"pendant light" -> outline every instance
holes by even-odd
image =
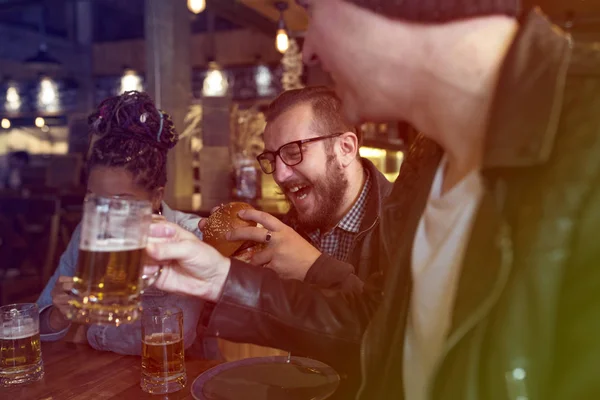
[[[281,53],[285,53],[289,47],[289,38],[284,18],[284,13],[288,8],[288,3],[283,1],[279,1],[275,3],[275,7],[279,10],[280,14],[278,22],[278,26],[276,36],[276,42],[275,42],[277,50]]]

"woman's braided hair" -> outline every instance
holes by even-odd
[[[149,191],[165,186],[167,180],[166,163],[168,150],[175,146],[178,140],[178,136],[170,116],[157,108],[148,94],[135,91],[128,91],[121,95],[105,99],[88,119],[90,134],[97,139],[93,144],[87,164],[88,172],[95,166],[122,167],[132,173],[137,184]]]

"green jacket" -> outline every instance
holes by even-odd
[[[430,392],[430,399],[492,400],[559,399],[600,399],[600,294],[600,249],[596,235],[600,226],[600,48],[576,44],[569,36],[550,24],[538,11],[533,11],[525,20],[503,66],[489,126],[483,174],[487,188],[476,218],[463,264],[452,315],[452,327],[446,341],[443,359],[438,366]],[[405,241],[400,249],[394,248],[404,238],[413,236],[440,157],[433,144],[423,144],[409,158],[414,167],[404,169],[382,214],[383,250],[389,262],[384,299],[363,338],[363,385],[359,399],[403,399],[402,356],[405,321],[410,293],[410,252],[413,241]]]

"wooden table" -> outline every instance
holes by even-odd
[[[187,381],[186,387],[178,392],[166,395],[151,395],[144,392],[140,389],[141,361],[140,357],[132,356],[125,356],[114,353],[97,351],[86,345],[69,343],[62,341],[57,342],[42,343],[42,354],[45,371],[45,375],[43,379],[35,383],[7,388],[0,388],[0,399],[27,400],[58,400],[67,399],[74,400],[107,399],[193,399],[190,388],[195,378],[203,372],[219,364],[220,362],[197,359],[186,359]]]

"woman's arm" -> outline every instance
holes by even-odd
[[[71,325],[53,305],[52,292],[60,276],[65,276],[70,277],[74,276],[76,269],[81,228],[80,223],[76,228],[66,249],[60,259],[58,267],[46,285],[37,301],[40,312],[40,337],[42,341],[54,341],[62,339],[67,333]]]

